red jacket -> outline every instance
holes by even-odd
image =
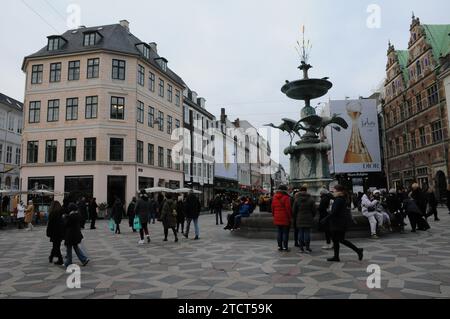
[[[274,225],[279,226],[291,226],[292,215],[291,202],[289,195],[283,192],[279,192],[274,195],[272,202],[272,212],[274,220]]]

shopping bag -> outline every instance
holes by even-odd
[[[115,230],[115,223],[112,218],[111,220],[110,218],[109,223],[109,228],[113,233]]]
[[[134,219],[133,227],[134,229],[139,231],[139,230],[143,229],[142,228],[141,222],[139,216],[136,216]]]

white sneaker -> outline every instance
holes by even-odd
[[[140,245],[144,245],[145,242],[143,241],[145,240],[141,240],[137,243]]]

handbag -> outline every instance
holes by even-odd
[[[114,219],[110,219],[109,222],[109,227],[110,231],[114,232],[115,230],[115,226],[116,226],[114,221],[112,220]]]
[[[133,224],[133,229],[134,229],[138,231],[142,229],[141,221],[140,220],[139,216],[135,216]]]

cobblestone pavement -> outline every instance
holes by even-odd
[[[432,229],[427,232],[387,235],[379,240],[362,239],[353,241],[365,249],[365,260],[359,262],[353,252],[342,248],[342,263],[328,263],[326,259],[331,252],[321,251],[322,242],[313,242],[313,255],[302,255],[293,249],[290,253],[278,253],[275,240],[259,240],[234,237],[215,224],[213,216],[201,216],[201,241],[181,238],[179,243],[173,243],[173,235],[169,235],[169,242],[163,242],[161,224],[151,225],[152,244],[137,246],[138,236],[130,232],[126,223],[122,223],[123,235],[115,235],[110,232],[105,221],[99,222],[97,231],[86,230],[83,244],[91,259],[89,265],[82,269],[82,289],[67,289],[66,282],[68,276],[62,268],[49,264],[48,259],[51,245],[45,236],[45,228],[37,228],[32,232],[13,230],[0,231],[0,298],[115,298],[119,299],[138,298],[210,298],[214,299],[233,298],[249,298],[254,299],[277,298],[287,299],[302,298],[362,299],[371,298],[450,298],[450,217],[444,209],[439,211],[442,221],[438,223],[431,221]],[[366,283],[368,275],[367,266],[378,263],[382,271],[381,289],[368,289]]]

